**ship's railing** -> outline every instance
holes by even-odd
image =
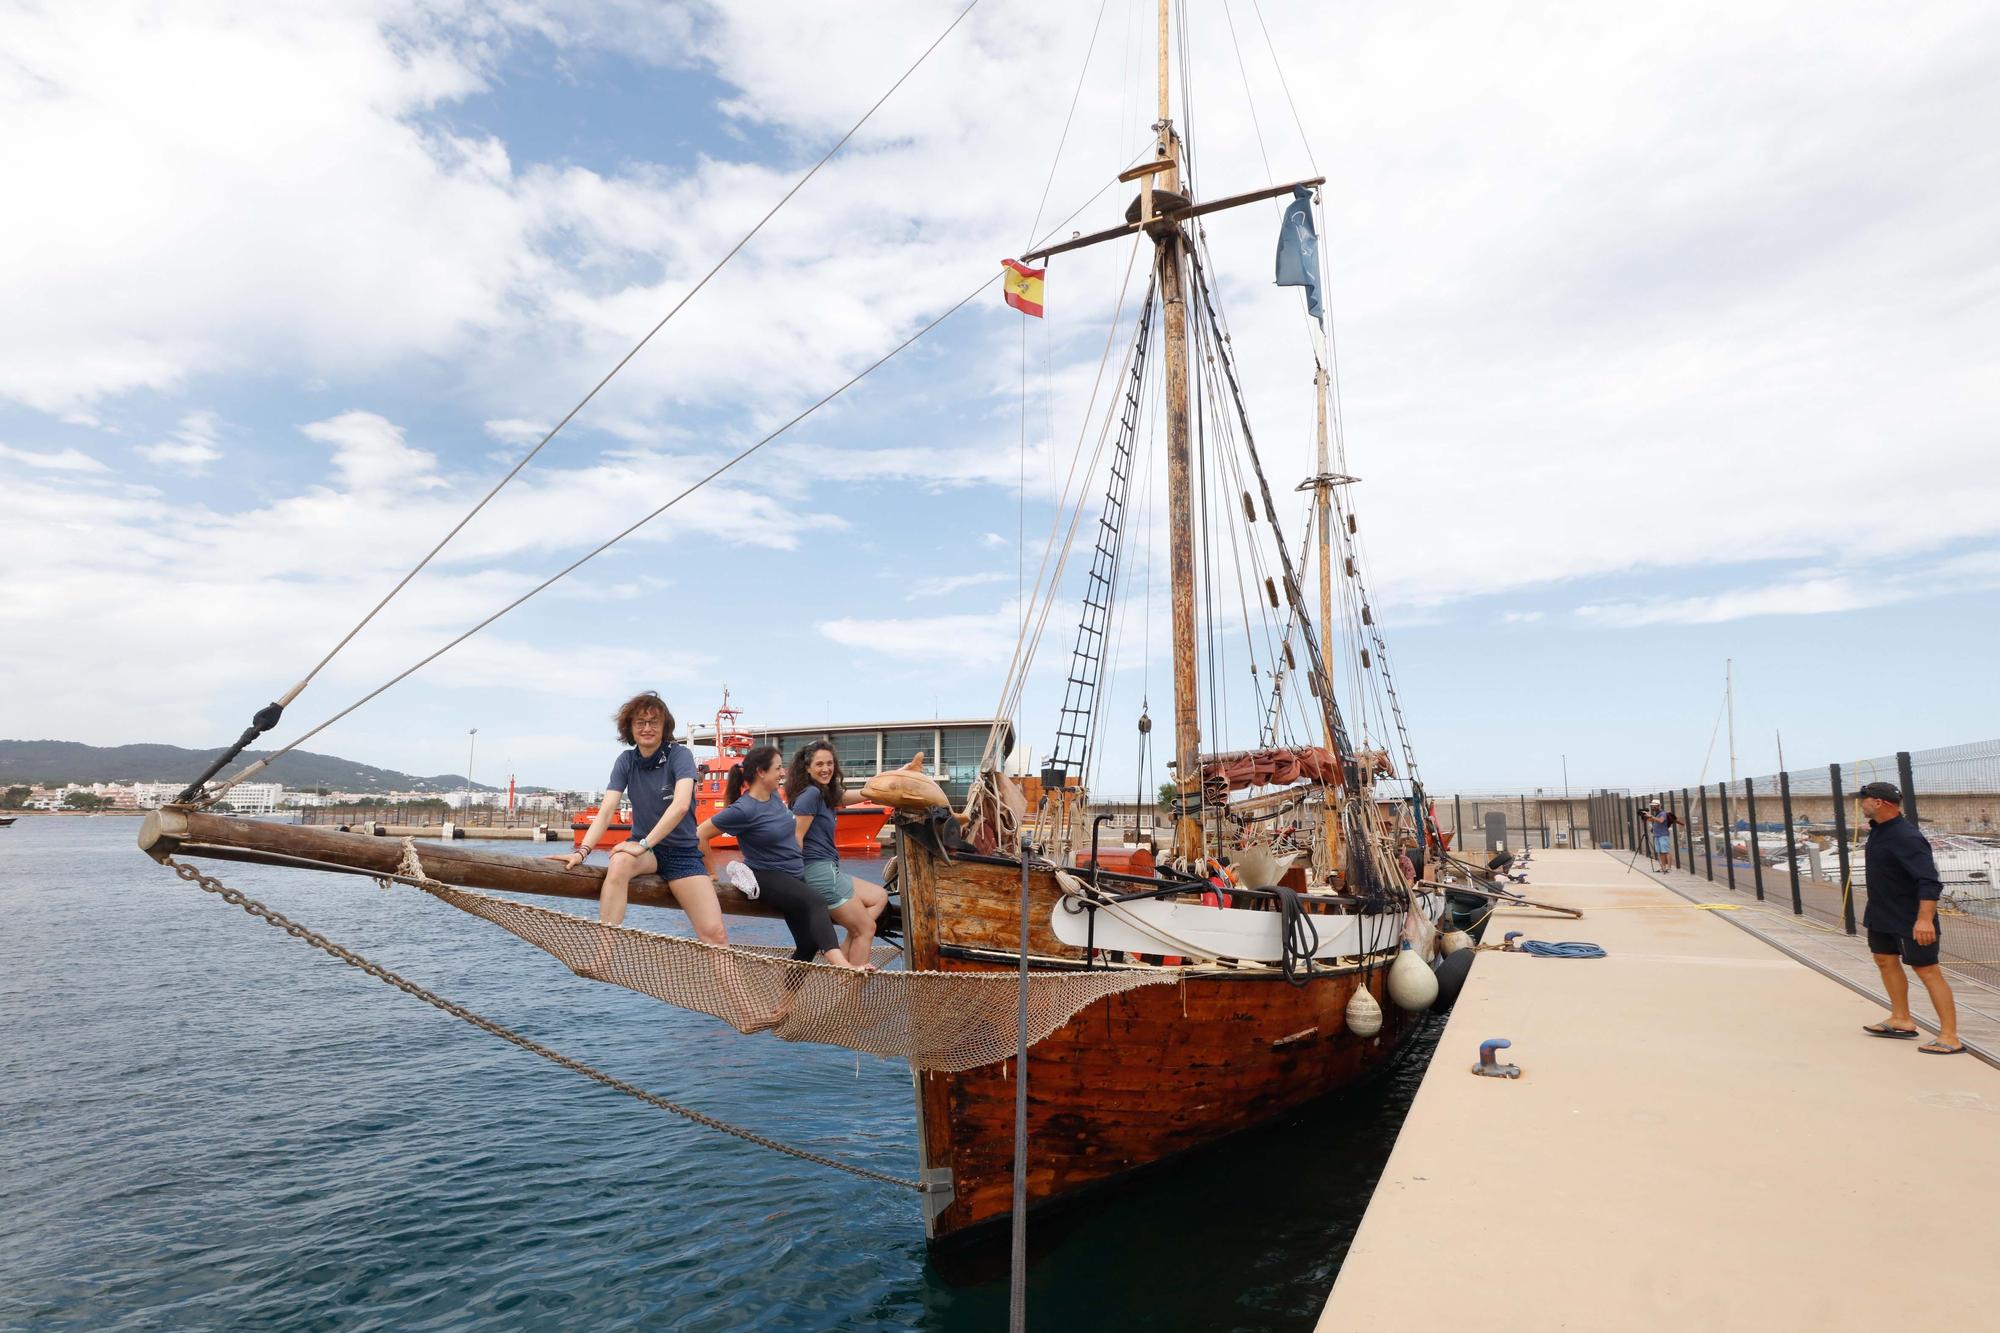
[[[338,826],[375,823],[400,827],[440,826],[447,821],[460,828],[533,828],[539,826],[569,828],[574,813],[566,808],[517,809],[511,812],[499,807],[479,806],[457,811],[441,803],[424,802],[310,808],[300,811],[300,822],[307,825]]]

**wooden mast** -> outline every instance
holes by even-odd
[[[1315,481],[1319,535],[1320,646],[1323,678],[1329,690],[1335,678],[1333,657],[1332,544],[1331,475],[1327,423],[1328,376],[1324,364],[1316,365],[1315,378],[1318,476]],[[1341,826],[1339,806],[1329,795],[1321,804],[1328,867],[1337,868],[1341,863]],[[1321,707],[1326,749],[1339,760],[1338,741],[1333,729],[1331,708]]]
[[[1167,423],[1167,460],[1175,729],[1176,783],[1179,803],[1174,850],[1181,857],[1198,861],[1203,851],[1201,820],[1193,811],[1201,797],[1199,699],[1188,377],[1186,311],[1181,258],[1182,236],[1178,224],[1170,223],[1154,230],[1159,282],[1163,300]],[[1170,117],[1168,0],[1158,4],[1158,158],[1168,164],[1159,177],[1163,189],[1179,193],[1178,148]],[[1141,224],[1149,222],[1151,191],[1142,191]]]

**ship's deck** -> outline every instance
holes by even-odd
[[[1585,910],[1582,922],[1511,910],[1495,917],[1486,939],[1519,929],[1540,940],[1594,940],[1611,956],[1590,962],[1484,952],[1450,1020],[1318,1325],[1321,1331],[1384,1327],[1493,1329],[1626,1328],[1991,1327],[1992,1211],[2000,1178],[2000,1071],[1974,1056],[1921,1056],[1916,1042],[1870,1038],[1858,1030],[1887,1011],[1724,919],[1728,914],[1783,938],[1790,916],[1702,911],[1694,903],[1745,900],[1688,876],[1671,877],[1685,897],[1606,851],[1534,852],[1531,893]],[[2000,995],[1955,978],[1963,1036],[1994,1051]],[[1472,1077],[1479,1043],[1508,1037],[1521,1079]],[[1856,978],[1873,972],[1860,941],[1822,934],[1799,952],[1860,958]]]

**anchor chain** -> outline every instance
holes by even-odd
[[[780,1142],[689,1108],[632,1084],[554,1050],[440,996],[334,942],[209,875],[168,856],[163,861],[181,878],[342,962],[509,1043],[611,1089],[701,1125],[798,1159],[827,1167],[865,1179],[921,1193],[927,1191],[923,1184],[852,1164]]]

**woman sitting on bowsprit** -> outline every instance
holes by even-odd
[[[703,858],[712,876],[720,864],[712,842],[719,832],[735,836],[744,861],[756,877],[761,899],[782,913],[795,941],[794,959],[806,962],[818,957],[829,965],[857,970],[841,949],[824,900],[802,879],[805,868],[792,814],[778,795],[785,771],[778,748],[767,745],[754,747],[727,776],[724,806],[696,830]]]
[[[599,922],[613,926],[623,924],[632,879],[652,873],[663,879],[700,940],[719,946],[728,942],[715,887],[697,850],[692,817],[697,767],[689,748],[673,741],[674,718],[659,695],[649,690],[626,701],[613,718],[618,736],[630,747],[618,755],[597,813],[578,848],[567,856],[550,857],[574,869],[585,862],[620,809],[621,797],[630,801],[633,821],[631,836],[613,849],[600,894]]]
[[[802,747],[791,761],[784,786],[804,861],[803,878],[824,900],[834,922],[848,930],[845,951],[848,960],[858,966],[870,962],[875,924],[887,904],[887,892],[881,885],[851,877],[842,871],[835,836],[838,809],[866,800],[857,793],[847,791],[833,745],[823,739]]]

